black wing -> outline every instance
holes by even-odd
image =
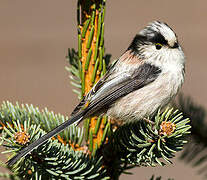
[[[80,107],[78,108],[86,109],[84,117],[92,116],[92,115],[97,113],[95,112],[100,112],[101,110],[106,108],[112,104],[119,98],[124,96],[130,93],[147,85],[155,80],[161,72],[160,68],[153,65],[144,63],[144,64],[140,65],[133,73],[129,75],[125,75],[118,77],[117,76],[112,79],[108,80],[106,77],[105,81],[100,80],[90,92],[90,96],[91,97],[87,98],[88,94],[86,97],[82,102]]]

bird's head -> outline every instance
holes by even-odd
[[[138,55],[139,58],[157,64],[162,63],[165,61],[180,61],[181,64],[184,64],[184,60],[185,60],[183,51],[178,41],[177,36],[173,30],[165,23],[160,22],[158,21],[154,21],[148,25],[137,34],[134,38],[128,49],[129,50],[135,55]]]

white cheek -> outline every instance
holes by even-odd
[[[147,61],[148,62],[156,66],[162,67],[163,68],[167,70],[170,70],[171,68],[172,72],[174,68],[176,69],[183,68],[185,63],[185,57],[183,52],[181,48],[177,49],[172,49],[164,46],[159,50],[157,50],[155,46],[150,46],[149,48],[148,46],[146,53],[145,52],[145,57]]]
[[[156,48],[148,54],[147,53],[148,57],[146,61],[147,62],[153,65],[157,66],[161,68],[163,74],[167,73],[168,75],[169,73],[169,78],[171,78],[171,80],[178,83],[179,84],[182,84],[184,80],[184,73],[185,61],[185,57],[183,52],[181,48],[175,49],[168,48],[166,47],[161,47],[163,48],[159,50],[155,50]],[[154,47],[151,47],[151,51],[153,48]],[[179,86],[181,85],[177,85]]]

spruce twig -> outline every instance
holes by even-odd
[[[87,179],[108,179],[108,176],[106,175],[106,171],[103,167],[102,157],[94,157],[89,156],[87,149],[82,143],[83,137],[83,132],[79,127],[75,126],[71,126],[68,136],[68,141],[64,142],[60,141],[59,138],[55,139],[55,138],[49,140],[48,142],[34,150],[32,153],[21,159],[18,163],[14,165],[11,169],[18,177],[22,177],[26,179],[45,179],[49,177],[52,179],[74,179],[78,178]],[[46,133],[41,127],[45,128],[44,124],[42,127],[38,122],[44,118],[47,122],[47,126],[50,127],[52,123],[49,118],[54,117],[53,122],[58,122],[58,117],[64,117],[60,115],[58,116],[48,111],[40,111],[32,106],[19,106],[18,104],[15,106],[8,102],[4,103],[0,109],[0,118],[2,126],[2,135],[1,140],[3,145],[7,149],[2,153],[18,153],[18,151],[29,143],[31,143],[38,139]]]
[[[173,158],[175,153],[181,150],[186,141],[185,136],[190,133],[189,119],[183,116],[178,110],[167,109],[163,113],[159,111],[155,117],[151,119],[155,124],[153,125],[141,120],[129,124],[125,124],[112,129],[111,124],[108,120],[107,116],[95,117],[85,120],[84,130],[86,143],[83,142],[83,129],[75,126],[72,126],[33,151],[33,152],[20,160],[11,169],[15,177],[22,177],[25,179],[82,179],[118,179],[122,173],[128,173],[128,170],[136,166],[148,166],[163,165],[166,163],[171,163],[170,159]],[[77,89],[73,90],[78,94],[80,99],[84,97],[94,85],[106,72],[110,57],[110,55],[105,55],[104,34],[105,0],[95,0],[91,1],[85,0],[77,0],[77,7],[78,37],[78,50],[68,49],[68,62],[70,66],[65,68],[71,73],[70,77],[72,85]],[[6,149],[3,153],[17,153],[21,148],[34,141],[44,134],[68,119],[60,114],[56,115],[46,109],[42,111],[31,105],[14,105],[5,101],[0,109],[0,129],[2,137],[0,142],[4,145]],[[6,174],[1,176],[7,176]]]
[[[85,1],[78,1],[78,7],[79,11],[77,12],[78,22],[78,40],[79,44],[78,49],[79,61],[81,65],[79,71],[81,73],[82,97],[88,93],[95,83],[99,80],[101,76],[103,76],[106,71],[106,65],[104,53],[104,26],[105,4],[105,0],[97,0],[93,1],[88,1],[86,4]],[[93,117],[85,121],[86,136],[86,140],[90,148],[89,149],[92,154],[95,154],[97,149],[101,144],[103,139],[105,139],[104,134],[104,129],[103,118],[97,117]]]
[[[109,144],[106,145],[104,149],[104,155],[106,163],[110,165],[110,173],[114,179],[118,179],[116,177],[122,173],[127,169],[129,169],[129,165],[133,165],[130,168],[137,166],[155,166],[158,164],[162,166],[167,163],[171,163],[170,159],[174,157],[176,152],[180,151],[187,142],[186,137],[190,132],[191,127],[189,124],[190,120],[188,118],[184,118],[182,114],[178,110],[168,109],[168,108],[162,113],[158,112],[156,116],[152,119],[155,123],[155,125],[150,124],[145,121],[137,121],[133,123],[123,125],[116,130],[109,141]]]

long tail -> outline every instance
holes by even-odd
[[[9,166],[11,166],[17,162],[20,158],[25,156],[33,150],[33,149],[38,147],[48,140],[50,138],[54,136],[62,131],[69,126],[76,122],[80,122],[83,118],[83,116],[84,112],[82,112],[80,113],[68,120],[63,123],[40,138],[23,149],[16,155],[7,162]]]

